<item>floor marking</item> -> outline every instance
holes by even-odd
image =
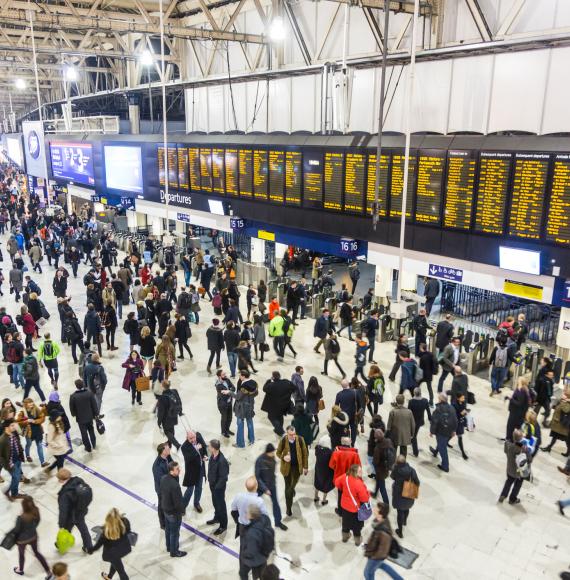
[[[119,490],[147,507],[157,511],[157,505],[149,501],[91,468],[71,457],[67,456],[66,459],[77,466],[106,483]],[[180,526],[221,550],[234,557],[239,559],[239,554],[225,545],[183,521]]]

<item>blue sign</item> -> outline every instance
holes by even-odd
[[[567,307],[570,307],[570,281],[565,281],[561,300],[563,305]]]
[[[101,201],[101,196],[97,195],[91,195],[91,200],[93,203],[97,203]]]
[[[358,240],[351,239],[345,238],[340,238],[340,253],[344,255],[351,256],[355,256],[359,255],[360,245]]]
[[[429,269],[428,271],[430,276],[436,277],[456,282],[462,282],[463,278],[463,270],[451,267],[434,264],[429,264]]]
[[[230,220],[230,227],[233,229],[243,229],[246,227],[245,220],[241,218],[237,217],[231,217]]]
[[[135,205],[134,198],[130,197],[121,197],[120,202],[120,204],[123,208],[128,209],[134,209]]]
[[[189,214],[181,213],[177,213],[177,221],[185,222],[186,223],[190,223],[190,216]]]

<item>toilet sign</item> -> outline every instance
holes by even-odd
[[[456,282],[462,282],[463,278],[463,270],[451,267],[434,264],[429,264],[428,272],[430,276],[444,279]]]

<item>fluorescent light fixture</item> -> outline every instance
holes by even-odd
[[[72,82],[76,81],[78,77],[78,73],[76,68],[72,66],[67,66],[65,69],[65,76],[66,80]]]
[[[271,40],[275,42],[279,42],[283,41],[286,37],[287,33],[283,20],[279,17],[275,17],[272,22],[269,29],[269,36]]]
[[[521,249],[512,247],[500,246],[500,268],[535,275],[540,275],[540,262],[541,252]]]
[[[15,85],[18,90],[25,90],[27,85],[25,80],[21,78],[17,78],[15,81]]]
[[[154,62],[153,56],[152,56],[151,52],[147,49],[141,53],[140,58],[140,64],[144,66],[152,66]]]

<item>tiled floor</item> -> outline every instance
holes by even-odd
[[[465,436],[469,461],[463,461],[456,448],[451,451],[451,474],[441,474],[427,449],[430,440],[424,428],[420,434],[421,457],[412,460],[422,482],[420,496],[411,513],[403,545],[420,554],[411,571],[398,570],[406,578],[469,578],[508,579],[553,578],[570,563],[570,520],[560,517],[554,501],[568,494],[568,483],[555,468],[562,463],[560,443],[550,455],[539,454],[534,465],[535,482],[523,485],[521,506],[498,505],[496,501],[505,477],[505,458],[499,438],[503,435],[506,421],[506,404],[497,398],[489,399],[487,382],[476,378],[471,383],[479,401],[473,410],[478,428]],[[129,349],[120,325],[118,333],[120,349],[112,353],[104,352],[104,364],[110,379],[104,401],[107,433],[99,439],[97,451],[89,456],[78,446],[71,457],[89,467],[89,471],[72,464],[72,472],[86,479],[94,488],[94,501],[87,516],[90,526],[101,524],[108,509],[114,505],[126,513],[141,538],[126,562],[130,579],[204,579],[237,577],[237,561],[234,556],[188,530],[181,531],[182,548],[190,553],[185,559],[173,560],[168,557],[154,510],[146,504],[98,477],[97,473],[153,504],[155,500],[151,470],[156,445],[164,440],[152,416],[153,396],[146,392],[143,407],[131,407],[129,395],[120,388],[123,374],[120,367]],[[299,578],[360,578],[365,563],[361,549],[340,542],[340,521],[334,513],[334,500],[327,507],[314,507],[311,470],[299,483],[293,518],[285,519],[290,531],[277,531],[277,554],[274,560],[287,580]],[[195,361],[183,361],[173,378],[174,386],[179,389],[190,424],[207,438],[220,436],[213,379],[205,371],[206,354],[204,334],[212,313],[208,304],[203,303],[201,324],[194,328],[191,343]],[[36,498],[41,508],[40,547],[50,563],[60,559],[52,546],[57,530],[57,479],[46,480],[36,462],[25,468],[33,483],[22,487]],[[253,472],[253,462],[267,442],[278,443],[264,413],[258,412],[255,421],[257,443],[244,450],[236,450],[226,440],[223,450],[232,463],[227,500],[243,489],[244,479]],[[305,379],[322,371],[322,356],[313,354],[312,320],[302,321],[293,339],[300,356],[279,363],[271,352],[257,378],[262,385],[274,368],[288,376],[297,362],[305,366]],[[66,557],[74,580],[94,580],[106,567],[100,553],[87,557],[77,544]],[[44,291],[42,298],[54,314],[48,326],[57,336],[60,330],[50,285],[54,270],[46,265],[44,274],[36,277]],[[67,348],[60,359],[62,374],[60,390],[66,405],[77,372]],[[204,524],[212,513],[210,495],[205,489],[202,501],[204,514],[189,511],[184,521],[207,535],[214,530]],[[1,499],[0,532],[6,532],[14,521],[20,506]],[[0,550],[0,579],[11,578],[17,552]],[[333,376],[322,381],[328,413],[339,386],[339,377]],[[393,344],[378,345],[376,358],[387,373],[393,360]],[[69,289],[81,317],[85,310],[81,274]],[[343,338],[341,360],[347,370],[353,367],[353,345]],[[39,565],[28,555],[26,577],[43,578]],[[221,541],[234,552],[238,549],[232,525]],[[0,397],[16,396],[1,370]],[[4,287],[5,295],[0,301],[14,315],[17,307]],[[381,414],[387,419],[389,404],[398,387],[392,384]],[[365,462],[365,436],[359,436],[358,445]],[[50,386],[43,371],[43,386]],[[72,431],[74,439],[79,435],[75,425]],[[178,428],[178,438],[183,438],[183,428]],[[281,497],[284,485],[278,476]]]

